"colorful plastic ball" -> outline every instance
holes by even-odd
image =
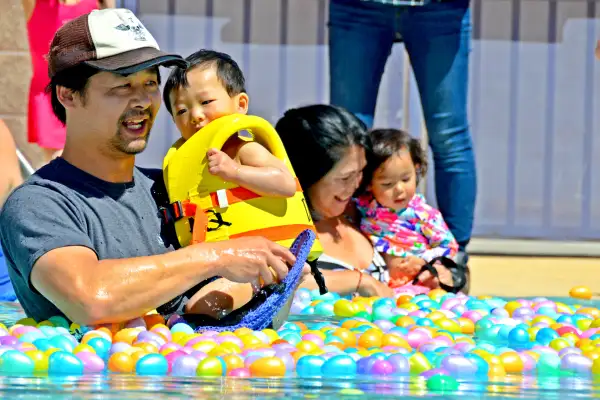
[[[135,364],[130,355],[124,352],[120,352],[112,354],[108,360],[107,366],[109,371],[113,372],[124,373],[130,373],[134,371]]]
[[[264,357],[266,358],[261,358],[255,361],[251,364],[249,369],[252,377],[283,377],[286,372],[286,367],[283,361],[277,357]]]
[[[174,360],[171,366],[171,375],[183,377],[184,376],[196,376],[197,367],[200,361],[199,359],[191,355],[181,355]]]
[[[169,367],[168,363],[165,357],[159,354],[148,354],[136,361],[135,367],[136,374],[145,376],[149,375],[162,376],[166,375],[168,373]]]
[[[312,355],[307,355],[298,359],[296,365],[296,372],[299,377],[304,378],[318,377],[321,376],[321,369],[325,361],[323,357]]]
[[[593,364],[592,360],[582,355],[578,354],[568,354],[561,358],[561,369],[568,371],[579,373],[590,373]]]
[[[86,343],[94,349],[97,355],[103,359],[107,359],[108,357],[111,346],[111,341],[101,337],[98,337],[90,339],[90,340]]]
[[[249,378],[251,377],[251,373],[249,369],[245,368],[237,368],[232,370],[227,373],[227,376],[237,378]]]
[[[440,367],[446,370],[453,375],[475,375],[478,369],[477,366],[468,359],[463,356],[457,355],[450,355],[443,358]]]
[[[16,350],[7,350],[0,357],[0,373],[8,375],[28,376],[33,373],[35,365],[34,361],[25,354]]]
[[[394,367],[389,361],[385,360],[376,359],[372,366],[371,367],[370,374],[375,375],[381,376],[390,375],[394,373]]]
[[[70,353],[63,351],[59,351],[50,355],[48,362],[48,373],[58,375],[82,375],[84,372],[84,365],[82,361],[74,355]]]
[[[443,374],[438,374],[432,376],[427,380],[426,385],[429,390],[436,392],[440,392],[457,391],[459,387],[459,384],[456,379],[450,376],[447,376]]]
[[[321,371],[323,376],[330,377],[345,377],[352,376],[356,375],[357,371],[357,367],[356,363],[353,358],[347,355],[337,355],[327,360],[322,366]]]
[[[581,299],[590,300],[593,296],[593,294],[590,288],[586,286],[577,286],[572,288],[569,292],[569,295],[574,298]]]
[[[224,361],[219,357],[215,357],[209,356],[200,361],[197,367],[196,372],[196,376],[210,376],[214,377],[219,376],[225,376],[226,372],[226,365]]]
[[[530,337],[529,333],[525,327],[518,326],[511,329],[509,333],[507,338],[509,346],[517,349],[525,347],[530,341]]]
[[[80,352],[75,355],[83,364],[84,369],[84,373],[100,373],[104,371],[105,367],[105,363],[100,357],[93,353],[87,352]]]

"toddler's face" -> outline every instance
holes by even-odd
[[[174,88],[169,96],[175,123],[182,136],[186,140],[210,122],[223,116],[239,113],[246,114],[248,109],[248,96],[243,93],[230,97],[225,88],[218,78],[215,66],[193,68],[187,72],[188,87],[182,87]]]
[[[406,207],[415,194],[417,183],[417,172],[408,149],[404,148],[389,158],[375,171],[370,188],[376,200],[382,205],[394,210],[400,210]]]

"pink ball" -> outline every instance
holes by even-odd
[[[242,378],[249,378],[251,377],[250,370],[247,368],[237,368],[230,371],[229,371],[227,375],[231,377]]]
[[[589,338],[600,331],[600,328],[590,328],[581,333],[580,337],[583,338]]]
[[[201,360],[207,357],[207,354],[204,352],[195,350],[188,355],[190,355],[199,360]]]
[[[14,329],[11,335],[17,338],[25,334],[26,333],[35,331],[39,330],[35,327],[31,326],[21,326],[19,327]]]
[[[406,339],[410,346],[414,349],[416,349],[428,340],[431,339],[426,334],[420,331],[415,330],[410,332],[406,335]]]
[[[168,341],[172,340],[172,336],[170,331],[168,328],[159,326],[157,327],[153,327],[150,332],[154,332],[163,336],[163,338],[167,340]]]
[[[374,375],[390,375],[394,372],[394,368],[392,364],[388,361],[384,360],[376,360],[371,367],[370,373]]]
[[[302,336],[302,338],[303,340],[310,341],[316,344],[320,347],[324,346],[324,342],[322,338],[319,336],[315,334],[306,334]]]
[[[528,372],[534,370],[536,366],[536,361],[533,357],[526,353],[519,353],[519,355],[523,362],[523,372]]]
[[[451,298],[444,301],[441,307],[441,310],[450,310],[456,306],[460,304],[460,299],[456,298]]]
[[[476,322],[480,320],[482,317],[482,315],[476,310],[470,310],[465,312],[464,312],[461,317],[466,318],[472,321],[472,322]]]
[[[97,355],[93,353],[87,352],[78,352],[75,356],[81,360],[84,366],[84,373],[99,373],[104,371],[105,367],[105,362]]]

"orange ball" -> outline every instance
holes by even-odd
[[[467,318],[459,317],[457,320],[461,330],[461,333],[466,334],[473,334],[475,329],[475,326],[473,321]]]
[[[575,287],[574,287],[570,290],[569,295],[574,298],[589,300],[591,299],[593,295],[591,290],[589,287],[585,286],[577,286]]]
[[[108,361],[108,369],[113,372],[129,373],[134,372],[135,364],[130,355],[123,352],[118,352],[111,355]]]
[[[261,358],[253,362],[250,366],[250,372],[252,377],[283,377],[286,372],[285,364],[280,358],[276,357],[264,357],[266,358]]]
[[[339,338],[343,341],[346,346],[355,346],[357,342],[357,338],[355,333],[345,328],[338,328],[333,332],[333,336],[335,336]]]
[[[500,355],[500,359],[504,368],[507,373],[522,373],[524,366],[523,361],[519,355],[515,352],[507,352]]]
[[[227,367],[227,371],[231,371],[231,370],[244,367],[244,362],[242,358],[238,355],[234,354],[228,354],[221,357],[225,363]]]
[[[409,316],[402,316],[396,320],[396,326],[403,327],[407,328],[408,327],[415,324],[415,322],[413,318]]]
[[[396,305],[399,306],[402,304],[408,303],[412,300],[413,296],[404,294],[402,295],[400,295],[396,300]]]
[[[140,332],[138,329],[128,328],[118,331],[113,337],[113,343],[122,342],[127,343],[131,345],[135,340],[139,334]]]
[[[358,340],[358,345],[366,349],[374,347],[382,347],[382,339],[383,335],[381,331],[376,329],[369,329],[360,336]]]

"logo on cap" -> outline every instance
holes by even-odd
[[[147,41],[145,33],[145,28],[139,24],[135,24],[133,18],[129,18],[131,24],[122,23],[114,28],[123,31],[128,31],[133,34],[134,40],[139,41]]]

